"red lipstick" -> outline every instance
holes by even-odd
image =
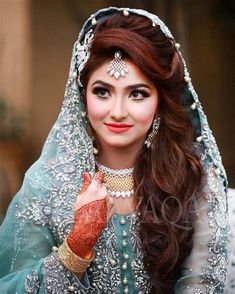
[[[133,125],[126,124],[122,124],[108,123],[104,123],[110,131],[116,133],[120,133],[127,132]]]

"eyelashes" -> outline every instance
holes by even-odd
[[[131,94],[133,97],[138,99],[137,96],[138,98],[139,94],[144,98],[150,97],[150,95],[147,91],[139,89],[135,89],[137,90],[133,90],[131,93]]]
[[[142,100],[151,96],[146,90],[142,89],[135,89],[131,91],[128,97],[133,99],[134,100]],[[96,95],[100,98],[105,99],[111,96],[109,90],[104,87],[96,87],[92,89],[92,93]]]
[[[92,89],[92,93],[102,98],[105,98],[109,96],[107,95],[110,95],[109,91],[105,88],[103,87],[96,87]]]

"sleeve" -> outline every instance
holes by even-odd
[[[227,197],[225,188],[222,177],[218,175],[218,170],[212,165],[208,167],[208,168],[205,174],[203,188],[195,200],[196,208],[196,219],[194,224],[193,247],[191,252],[184,263],[182,267],[181,275],[175,286],[175,294],[202,294],[206,293],[211,294],[220,293],[224,293],[224,288],[226,280],[228,263],[227,258],[228,235],[227,206]]]
[[[44,223],[38,213],[38,219],[32,218],[30,207],[34,209],[34,216],[37,215],[37,209],[41,209],[33,202],[41,197],[42,191],[37,190],[37,193],[26,179],[21,189],[14,198],[10,205],[5,219],[0,228],[0,284],[1,294],[11,294],[15,293],[19,294],[28,293],[32,294],[37,293],[43,294],[48,293],[87,293],[89,288],[89,282],[87,274],[85,272],[81,281],[71,272],[62,265],[56,251],[56,245],[50,225]],[[47,207],[47,214],[51,208]],[[29,201],[31,205],[28,207]]]
[[[229,256],[228,260],[229,262],[227,279],[225,289],[225,293],[228,294],[234,294],[235,288],[235,189],[228,189],[228,201],[229,221],[229,247],[228,245],[229,251]]]

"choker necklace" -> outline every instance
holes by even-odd
[[[128,198],[132,196],[134,193],[134,188],[133,190],[134,183],[133,176],[134,168],[124,169],[119,169],[117,170],[106,167],[98,163],[96,163],[97,166],[99,171],[103,172],[104,176],[104,180],[107,185],[108,190],[108,194],[113,197],[119,198],[120,197],[124,198]]]

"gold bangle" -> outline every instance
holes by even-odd
[[[90,259],[84,259],[78,256],[72,252],[67,243],[67,238],[66,238],[59,248],[58,251],[58,255],[62,263],[65,267],[71,271],[76,273],[80,273],[84,272],[94,258],[94,250]]]

